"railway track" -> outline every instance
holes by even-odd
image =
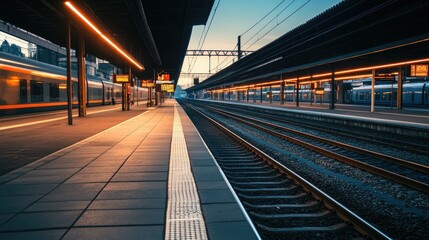
[[[182,105],[198,128],[203,137],[240,199],[263,239],[360,239],[364,238],[381,239],[391,239],[384,234],[307,181],[263,152],[221,125],[220,123],[191,106]]]
[[[341,129],[337,127],[333,127],[323,123],[323,126],[310,122],[303,122],[303,119],[294,119],[290,117],[269,113],[260,112],[258,108],[252,108],[251,115],[259,118],[273,121],[290,125],[298,126],[317,131],[344,137],[363,141],[381,146],[385,146],[390,147],[396,149],[401,149],[405,151],[410,151],[418,153],[423,154],[429,155],[429,149],[427,148],[427,144],[419,144],[414,141],[404,141],[398,140],[392,137],[386,138],[379,135],[369,135],[366,133],[361,133],[353,129],[349,130]],[[230,109],[231,111],[240,112],[245,114],[250,112],[245,107],[239,106],[230,106],[226,104],[221,106],[224,109]],[[216,108],[216,105],[208,103],[204,103],[207,105],[211,105]]]
[[[204,106],[216,113],[228,118],[231,118],[242,123],[265,132],[268,134],[304,147],[323,155],[359,168],[369,172],[391,180],[422,192],[429,193],[429,167],[424,165],[378,153],[342,143],[323,138],[310,134],[305,133],[289,128],[270,123],[242,115],[212,107]]]

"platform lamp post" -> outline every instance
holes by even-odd
[[[399,66],[398,71],[397,89],[397,108],[398,110],[402,110],[402,103],[403,85],[403,68]]]
[[[78,44],[76,54],[78,65],[78,106],[79,117],[83,117],[86,116],[87,93],[86,73],[85,52],[85,40],[83,32],[79,32],[78,35]]]
[[[331,76],[331,84],[330,82],[331,88],[331,97],[329,109],[334,110],[335,108],[335,69],[333,66]]]
[[[68,125],[73,125],[72,110],[72,95],[73,95],[72,91],[71,70],[71,22],[70,18],[68,18],[67,23],[67,31],[66,46],[67,70],[67,100],[68,120]]]
[[[299,75],[298,75],[296,83],[296,107],[299,107],[299,98],[300,82]]]
[[[372,72],[371,89],[371,112],[374,112],[375,98],[375,78],[376,76],[375,69],[373,69]]]
[[[93,15],[87,15],[88,11],[82,11],[81,6],[77,5],[71,1],[65,1],[64,3],[68,11],[71,15],[67,14],[67,15],[76,17],[78,19],[77,23],[79,22],[82,26],[86,26],[88,29],[97,34],[104,43],[111,47],[119,55],[123,57],[128,61],[133,64],[136,68],[142,71],[144,70],[144,66],[139,63],[125,50],[121,48],[118,42],[114,40],[112,36],[103,29],[103,27],[100,27],[100,24],[97,24],[97,18]],[[81,69],[86,73],[86,68],[85,66]],[[86,101],[82,101],[84,106],[85,103],[86,105]]]

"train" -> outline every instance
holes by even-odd
[[[0,116],[63,109],[67,108],[66,69],[58,66],[52,65],[3,52],[0,52]],[[122,85],[113,83],[109,79],[105,79],[97,76],[87,75],[87,106],[104,105],[119,103],[122,101]],[[146,100],[148,95],[148,89],[135,86],[131,88],[131,101],[137,101]],[[78,91],[76,72],[72,72],[73,104],[76,108],[78,99],[77,95]]]
[[[413,83],[409,83],[403,84],[403,89],[402,102],[403,106],[429,107],[429,82],[417,82]],[[396,106],[397,92],[397,84],[383,84],[374,86],[375,98],[375,105]],[[360,104],[371,104],[371,86],[367,86],[354,87],[350,92],[351,103]]]
[[[403,84],[402,104],[406,107],[416,107],[429,108],[429,82],[423,80],[426,79],[414,79],[415,82],[410,82]],[[344,88],[340,97],[341,99],[340,103],[349,104],[366,105],[370,105],[371,101],[371,85],[365,85],[361,86],[353,87],[350,89]],[[397,92],[397,83],[392,84],[383,84],[375,85],[375,105],[382,106],[396,106]],[[324,88],[324,93],[321,95],[315,95],[314,90],[308,89],[301,89],[299,92],[299,102],[330,103],[331,99],[331,90],[329,85]],[[296,102],[296,92],[292,89],[286,89],[284,95],[286,102]],[[273,102],[280,102],[280,90],[276,88],[271,91]],[[262,91],[262,101],[270,101],[270,91]],[[254,97],[254,91],[250,90],[249,93],[249,101],[253,101]],[[261,101],[259,89],[256,94],[256,101]],[[231,96],[231,100],[237,100],[237,92]],[[245,94],[240,97],[241,100],[246,99]],[[337,101],[338,104],[338,97],[336,97]]]

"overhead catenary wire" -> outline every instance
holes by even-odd
[[[271,23],[281,15],[279,14],[281,14],[289,8],[295,1],[296,0],[291,1],[287,6],[286,6],[274,17],[267,23],[257,32],[244,43],[242,47],[243,47],[252,39],[256,36],[263,30]],[[280,24],[275,25],[277,26]]]
[[[296,0],[293,0],[286,6],[275,16],[258,31],[251,37],[241,46],[242,48],[251,40],[261,32],[271,23],[276,19],[293,4]],[[256,23],[253,25],[242,34],[240,35],[242,36],[247,33],[257,25],[261,22],[275,10],[283,3],[286,2],[284,1],[286,0],[282,1],[278,4],[270,11]],[[271,29],[261,37],[259,38],[248,47],[244,50],[247,50],[257,42],[260,40],[275,28],[278,26],[308,3],[308,2],[312,0],[309,0],[296,10],[293,14],[288,16],[287,18],[283,20]],[[228,65],[230,63],[229,62],[233,63],[234,61],[229,61],[230,57],[228,57],[224,59],[224,60],[211,70],[211,71],[215,69],[222,69],[224,65]],[[237,49],[237,44],[233,50],[233,51]]]
[[[217,4],[214,10],[213,15],[212,15],[208,26],[203,38],[202,43],[201,41],[201,37],[199,43],[197,47],[198,50],[201,50],[204,45],[206,38],[210,29],[212,23],[215,16],[221,0],[218,0]],[[194,67],[196,62],[196,58],[193,59],[195,59],[190,67],[188,72],[192,72],[193,68]],[[204,29],[202,33],[202,36],[204,32]],[[200,44],[201,42],[201,46]],[[205,30],[205,27],[204,28]]]
[[[261,22],[274,11],[282,4],[287,0],[283,0],[278,4],[264,16],[257,22],[244,32],[239,36],[241,36],[245,35],[247,33]],[[228,64],[229,62],[233,63],[234,62],[233,60],[229,61],[229,59],[232,57],[230,56],[225,58],[212,69],[210,69],[210,72],[216,69],[221,69],[223,65]],[[237,49],[237,45],[235,45],[234,49],[231,51],[235,51]],[[294,1],[296,0],[292,0]]]
[[[300,6],[300,7],[290,14],[288,16],[278,23],[263,35],[260,37],[248,47],[245,50],[249,49],[251,47],[257,42],[263,38],[265,36],[272,31],[281,24],[285,21],[291,17],[295,14],[310,2],[312,0],[307,0],[305,3]]]
[[[282,3],[286,1],[287,0],[284,0],[282,1],[269,12],[257,22],[243,33],[240,35],[242,36],[249,32],[252,29],[261,22],[269,15],[279,7]]]

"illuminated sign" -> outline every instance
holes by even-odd
[[[324,93],[324,88],[316,88],[314,92],[316,96],[317,95],[323,95]]]
[[[423,77],[427,77],[428,75],[428,65],[411,65],[411,66],[410,76],[419,77],[417,76]]]
[[[156,80],[163,81],[170,81],[170,74],[164,73],[158,75],[158,79]]]
[[[161,91],[166,91],[170,93],[174,92],[174,84],[162,84],[161,87]]]
[[[163,81],[159,80],[161,81],[156,81],[156,84],[171,84],[175,82],[173,81]]]
[[[118,74],[114,75],[114,77],[113,82],[116,83],[129,83],[129,75],[127,74]]]
[[[153,80],[142,80],[142,87],[144,88],[155,87],[155,82],[154,84]]]

